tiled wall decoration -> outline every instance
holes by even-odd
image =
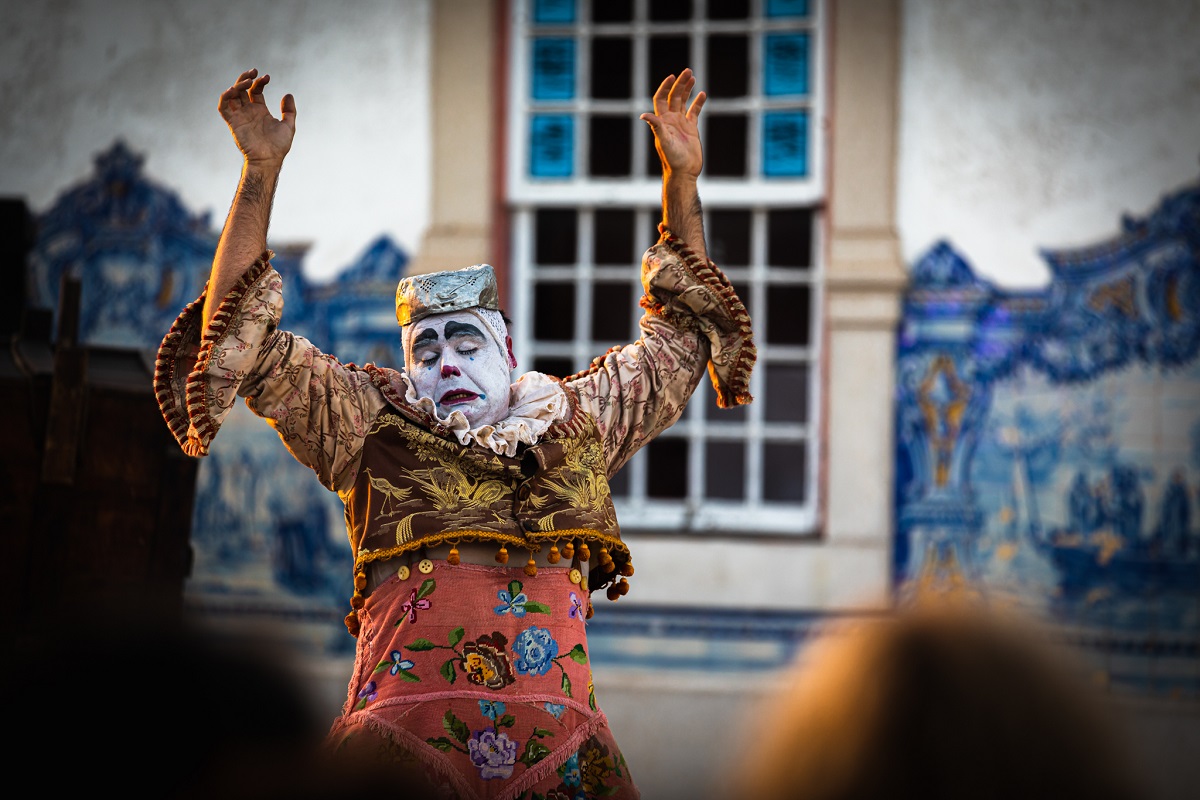
[[[926,593],[962,591],[1042,617],[1084,649],[1097,679],[1123,691],[1196,697],[1200,687],[1200,319],[1200,183],[1167,194],[1155,210],[1142,218],[1124,218],[1112,239],[1078,249],[1042,251],[1054,277],[1041,291],[1005,292],[974,275],[965,256],[943,241],[915,263],[905,301],[897,355],[897,452],[895,586],[899,603],[914,602]]]

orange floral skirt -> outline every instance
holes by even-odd
[[[545,800],[640,797],[594,693],[585,632],[586,592],[570,580],[570,569],[541,567],[533,578],[521,569],[435,562],[427,574],[413,568],[405,581],[395,576],[372,592],[361,611],[355,667],[343,710],[326,739],[331,751],[417,769],[438,789],[437,795],[460,799]]]

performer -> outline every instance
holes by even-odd
[[[295,130],[296,101],[285,95],[278,119],[267,110],[262,93],[270,77],[249,69],[220,97],[219,108],[245,158],[241,179],[219,242],[208,286],[179,317],[161,344],[155,379],[157,401],[175,437],[189,456],[204,456],[237,395],[275,428],[292,454],[342,499],[356,574],[346,625],[358,643],[345,706],[328,735],[331,750],[421,768],[450,797],[638,797],[638,793],[593,692],[585,628],[593,592],[603,587],[611,601],[626,593],[634,569],[615,516],[607,482],[637,450],[676,421],[707,369],[722,407],[751,402],[747,386],[756,356],[748,314],[725,276],[707,259],[697,184],[703,161],[697,121],[706,98],[689,69],[665,79],[652,97],[654,112],[640,115],[651,126],[664,171],[661,239],[644,254],[641,338],[596,358],[589,369],[563,380],[530,371],[509,383],[516,365],[492,267],[486,264],[403,278],[395,296],[405,358],[404,370],[342,363],[279,326],[283,284],[265,247],[272,197]]]

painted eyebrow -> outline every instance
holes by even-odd
[[[472,324],[453,321],[449,321],[445,327],[445,333],[447,340],[465,336],[472,336],[480,338],[484,338],[483,332],[477,327]]]
[[[414,339],[413,344],[414,347],[425,343],[428,341],[435,341],[439,338],[436,330],[429,328],[422,332]]]

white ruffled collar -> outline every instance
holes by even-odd
[[[406,373],[401,370],[400,375],[405,391],[405,401],[430,415],[454,434],[460,444],[469,445],[476,442],[498,454],[510,457],[515,456],[520,443],[535,445],[550,426],[565,416],[569,408],[566,394],[560,383],[549,376],[536,372],[526,373],[510,386],[510,415],[494,425],[488,424],[473,428],[461,411],[453,411],[446,417],[440,416],[432,399],[418,396]]]

